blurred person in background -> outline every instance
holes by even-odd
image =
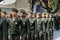
[[[28,0],[28,3],[30,4],[30,8],[32,12],[32,2],[33,4],[32,0]]]
[[[55,22],[55,26],[56,30],[59,30],[60,28],[59,24],[60,26],[60,17],[58,13],[56,13],[55,17],[54,15]]]

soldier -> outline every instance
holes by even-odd
[[[46,14],[44,14],[44,28],[45,26],[44,30],[45,28],[44,36],[44,40],[47,40],[47,34],[46,36],[47,32],[46,34],[47,25],[47,21]]]
[[[55,22],[55,26],[56,30],[59,30],[59,24],[60,26],[59,22],[59,18],[60,20],[59,15],[60,14],[56,13],[54,18]]]
[[[27,33],[28,32],[27,29],[28,25],[29,27],[28,20],[25,16],[25,10],[20,10],[20,21],[21,19],[23,23],[22,28],[20,32],[21,32],[20,39],[21,40],[22,39],[23,40],[27,40],[28,39],[27,36],[28,38]]]
[[[42,29],[40,30],[42,30],[41,39],[42,40],[44,39],[43,32],[43,24],[44,14],[41,14],[42,18],[41,19],[41,25]]]
[[[28,18],[30,22],[30,26],[29,30],[30,40],[35,40],[35,36],[33,35],[36,33],[35,29],[36,31],[35,27],[37,26],[36,23],[37,22],[35,18],[33,18],[33,13],[31,12],[28,13]]]
[[[48,15],[47,13],[46,16],[47,22],[46,27],[47,25],[46,30],[46,40],[50,40],[49,31],[49,22],[48,18],[49,20]]]
[[[50,14],[50,26],[49,24],[50,28],[50,31],[49,29],[50,33],[50,40],[53,40],[53,34],[54,22],[54,17],[53,19],[52,14]]]
[[[46,40],[50,40],[50,37],[49,30],[50,29],[49,25],[50,27],[49,23],[50,21],[49,14],[46,14],[46,19],[47,19],[46,23],[47,21],[46,28]]]
[[[6,20],[7,21],[7,25],[9,26],[9,24],[7,20],[6,19],[6,16],[7,12],[5,11],[1,11],[1,17]],[[4,34],[3,39],[6,40],[5,37],[6,36],[8,36],[8,27],[3,28],[4,29],[3,32],[3,36]]]
[[[10,36],[10,40],[19,40],[20,38],[20,33],[19,27],[17,30],[16,26],[18,21],[17,15],[18,9],[14,8],[12,8],[11,18],[7,19],[9,20],[10,27],[9,25],[9,32],[8,30],[9,34],[8,35]],[[19,31],[17,31],[18,29]]]
[[[43,40],[46,40],[46,36],[47,38],[46,33],[47,25],[47,21],[46,14],[42,14],[42,21],[43,33]]]
[[[38,40],[42,40],[41,35],[42,37],[42,27],[41,22],[42,24],[41,18],[41,14],[36,14],[37,24],[37,30]]]
[[[2,17],[0,17],[0,40],[8,40],[8,27],[9,25],[7,20]],[[2,15],[1,14],[1,16],[2,16]]]
[[[48,27],[48,35],[49,33],[48,38],[50,40],[52,39],[50,39],[50,35],[51,31],[50,33],[51,21],[50,14],[48,14],[49,18],[48,16],[48,25],[47,23]]]

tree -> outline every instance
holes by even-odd
[[[49,13],[54,13],[58,11],[58,7],[60,6],[58,5],[59,4],[59,0],[41,0],[40,2],[41,2],[41,6],[47,10]],[[42,3],[44,3],[44,5],[42,5]],[[44,6],[45,5],[45,6]]]

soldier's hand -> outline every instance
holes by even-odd
[[[27,36],[27,40],[28,40],[28,34]]]
[[[27,37],[28,39],[28,34]]]
[[[9,34],[8,39],[10,40],[10,36]]]
[[[22,40],[22,36],[20,36],[20,40]]]
[[[37,37],[37,34],[33,35],[36,37]]]
[[[49,30],[52,31],[52,29]]]

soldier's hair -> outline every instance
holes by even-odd
[[[1,12],[4,12],[2,13],[7,14],[7,12],[2,10]]]
[[[20,9],[20,12],[24,14],[25,14],[25,10],[24,9]]]
[[[27,12],[29,13],[33,15],[33,12]]]
[[[18,13],[18,9],[16,8],[12,8],[12,11],[16,12],[17,13]]]

